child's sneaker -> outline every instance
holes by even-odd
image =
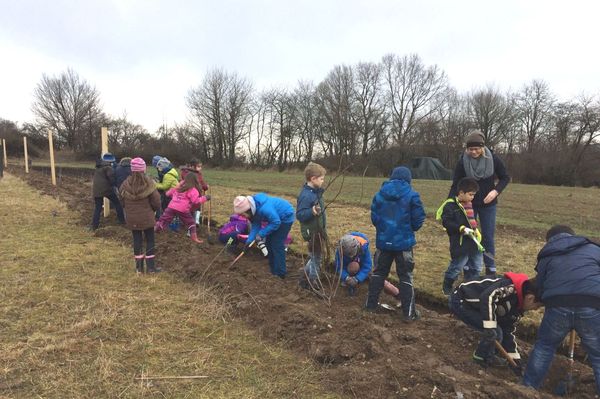
[[[420,319],[421,317],[421,315],[419,311],[415,309],[412,315],[405,315],[403,314],[402,318],[404,322],[409,323],[411,323]]]

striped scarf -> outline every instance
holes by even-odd
[[[461,204],[465,210],[466,212],[467,218],[472,229],[476,229],[478,225],[474,213],[473,207],[471,202],[461,202]]]

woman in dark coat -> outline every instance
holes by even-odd
[[[497,198],[510,182],[510,177],[507,172],[503,161],[489,149],[485,145],[485,138],[481,131],[475,129],[465,138],[466,149],[459,159],[454,172],[452,184],[448,198],[454,198],[457,194],[457,184],[463,177],[470,177],[477,180],[479,189],[472,202],[475,215],[479,219],[482,236],[482,244],[485,249],[484,260],[486,275],[496,275],[494,237],[496,221],[496,212]]]
[[[132,174],[122,184],[119,191],[122,199],[125,212],[126,226],[132,230],[134,255],[137,273],[143,273],[145,259],[148,273],[154,273],[161,270],[155,266],[155,246],[154,235],[155,213],[160,207],[160,195],[155,187],[155,183],[149,176],[145,175],[146,165],[142,158],[134,158],[131,162],[131,166]],[[146,244],[146,251],[143,250],[143,241],[144,237]]]

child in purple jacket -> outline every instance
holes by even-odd
[[[232,214],[228,223],[224,224],[219,231],[219,240],[222,244],[226,244],[230,238],[233,240],[231,245],[236,246],[240,241],[242,239],[237,236],[240,235],[247,235],[250,229],[250,221],[245,215],[241,214]]]

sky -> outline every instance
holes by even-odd
[[[70,67],[100,91],[103,110],[115,117],[124,115],[153,132],[162,124],[184,123],[188,117],[184,99],[190,89],[199,85],[208,70],[220,67],[250,79],[257,90],[279,87],[294,87],[299,80],[311,80],[317,83],[336,65],[370,61],[377,62],[389,52],[401,55],[417,53],[427,65],[436,64],[447,73],[451,85],[463,92],[490,85],[506,90],[517,90],[533,79],[544,79],[559,99],[568,100],[582,93],[600,95],[600,53],[597,49],[599,2],[584,0],[559,1],[517,0],[490,1],[480,0],[344,0],[225,0],[211,1],[153,0],[37,0],[0,0],[0,117],[21,123],[35,121],[31,108],[33,93],[43,74],[55,77]]]

